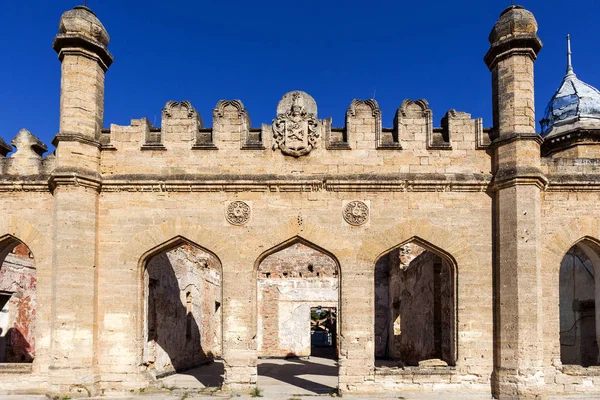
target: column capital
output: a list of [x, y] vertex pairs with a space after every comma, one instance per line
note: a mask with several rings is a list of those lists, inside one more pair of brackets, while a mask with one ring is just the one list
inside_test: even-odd
[[110, 40], [108, 33], [100, 21], [93, 12], [89, 8], [82, 6], [78, 6], [73, 9], [66, 12], [62, 15], [59, 25], [59, 32], [54, 39], [53, 48], [58, 53], [59, 59], [62, 62], [65, 56], [70, 54], [82, 56], [94, 59], [100, 64], [104, 71], [108, 70], [113, 61], [113, 57], [107, 48]]

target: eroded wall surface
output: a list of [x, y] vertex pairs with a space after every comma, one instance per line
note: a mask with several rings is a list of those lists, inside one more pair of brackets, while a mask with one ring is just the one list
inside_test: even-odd
[[596, 330], [596, 321], [595, 302], [596, 290], [594, 265], [584, 252], [576, 246], [569, 250], [561, 262], [560, 271], [560, 330], [561, 360], [563, 364], [589, 366], [598, 365], [598, 348]]
[[217, 260], [207, 253], [190, 245], [184, 245], [152, 258], [147, 265], [147, 338], [146, 361], [152, 370], [158, 375], [185, 370], [213, 359], [221, 354], [221, 268]]
[[259, 357], [311, 356], [310, 311], [312, 307], [338, 307], [338, 275], [336, 262], [324, 253], [300, 243], [297, 243], [263, 259], [258, 269], [257, 289], [258, 299], [258, 327], [257, 344]]
[[13, 363], [25, 363], [32, 362], [35, 357], [36, 325], [36, 286], [37, 280], [34, 259], [26, 245], [20, 244], [9, 253], [0, 267], [0, 297], [4, 299], [0, 313], [0, 362]]
[[375, 279], [376, 311], [375, 329], [376, 335], [376, 357], [394, 359], [401, 365], [418, 365], [419, 361], [441, 359], [451, 366], [454, 362], [454, 294], [452, 269], [438, 256], [414, 244], [408, 244], [393, 251], [380, 259], [376, 265]]

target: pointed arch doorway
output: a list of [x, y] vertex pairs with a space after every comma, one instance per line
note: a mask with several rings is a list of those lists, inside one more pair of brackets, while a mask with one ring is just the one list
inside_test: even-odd
[[273, 393], [292, 395], [326, 394], [337, 391], [338, 381], [338, 365], [339, 327], [340, 269], [337, 259], [327, 251], [301, 238], [296, 237], [273, 248], [262, 255], [256, 263], [257, 317], [258, 385], [266, 394]]

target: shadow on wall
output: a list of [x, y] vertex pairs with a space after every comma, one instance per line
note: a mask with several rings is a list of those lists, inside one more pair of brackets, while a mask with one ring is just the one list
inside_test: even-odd
[[569, 250], [561, 262], [560, 269], [559, 303], [560, 309], [560, 336], [561, 362], [565, 365], [579, 365], [586, 367], [598, 365], [598, 336], [596, 330], [596, 293], [595, 268], [593, 262], [578, 244]]
[[150, 368], [154, 367], [158, 377], [190, 369], [213, 360], [215, 356], [210, 352], [206, 352], [202, 347], [200, 330], [190, 304], [186, 301], [190, 294], [184, 293], [187, 297], [182, 300], [182, 293], [172, 264], [167, 255], [164, 253], [153, 258], [148, 264], [148, 314], [147, 318], [148, 340], [148, 359]]
[[381, 363], [376, 361], [376, 365], [409, 366], [417, 366], [423, 361], [436, 362], [439, 366], [454, 365], [454, 296], [452, 267], [437, 255], [415, 244], [408, 244], [392, 251], [378, 260], [375, 269], [375, 301], [376, 305], [375, 326], [375, 356], [377, 360], [395, 361], [391, 363]]

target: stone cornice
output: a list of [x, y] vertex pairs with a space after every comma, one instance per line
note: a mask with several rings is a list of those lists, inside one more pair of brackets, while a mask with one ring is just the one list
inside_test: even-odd
[[537, 54], [542, 50], [543, 45], [538, 36], [534, 34], [528, 35], [520, 35], [517, 37], [511, 37], [496, 43], [491, 47], [483, 59], [491, 72], [499, 62], [511, 56], [518, 55], [527, 55], [533, 60], [537, 59]]
[[536, 186], [542, 190], [547, 186], [549, 182], [547, 178], [540, 169], [531, 167], [511, 167], [509, 168], [501, 168], [495, 175], [490, 188], [495, 191], [509, 187], [520, 185], [532, 185]]
[[51, 191], [53, 191], [59, 186], [77, 186], [94, 189], [99, 192], [102, 186], [102, 177], [97, 173], [75, 169], [63, 168], [57, 168], [50, 176], [48, 180], [48, 185]]
[[0, 192], [49, 192], [48, 180], [48, 176], [35, 176], [31, 177], [13, 176], [8, 176], [0, 176]]
[[529, 140], [534, 141], [541, 145], [545, 141], [539, 134], [535, 133], [513, 133], [511, 134], [505, 134], [499, 136], [493, 140], [490, 146], [491, 148], [495, 148], [512, 143], [513, 142], [521, 140], [525, 141]]
[[60, 34], [56, 36], [53, 44], [53, 48], [58, 54], [59, 59], [61, 62], [66, 54], [72, 54], [79, 55], [95, 59], [100, 65], [105, 72], [106, 72], [111, 65], [114, 59], [110, 52], [99, 42], [90, 39], [80, 34]]
[[575, 191], [600, 192], [600, 174], [552, 174], [545, 176], [538, 169], [525, 170], [521, 169], [518, 173], [505, 172], [497, 175], [493, 181], [491, 175], [481, 174], [410, 174], [385, 175], [327, 176], [323, 175], [312, 178], [304, 178], [270, 175], [254, 176], [204, 176], [184, 175], [167, 178], [149, 175], [133, 175], [114, 176], [102, 179], [97, 175], [85, 174], [75, 171], [56, 172], [51, 175], [21, 176], [0, 175], [0, 192], [51, 192], [59, 185], [77, 185], [104, 192], [240, 192], [244, 191], [265, 192], [314, 192], [318, 191], [337, 192], [479, 192], [492, 191], [516, 185], [535, 185], [548, 192]]
[[102, 144], [98, 140], [94, 139], [82, 134], [76, 133], [63, 132], [63, 133], [56, 134], [52, 140], [52, 144], [57, 148], [60, 142], [72, 142], [74, 141], [93, 146], [99, 148], [97, 149], [102, 149]]
[[486, 191], [491, 180], [491, 175], [477, 174], [409, 174], [383, 175], [370, 174], [350, 176], [325, 175], [303, 178], [292, 176], [263, 175], [251, 176], [218, 175], [214, 176], [176, 176], [166, 179], [156, 176], [129, 175], [106, 177], [102, 182], [102, 192], [114, 192], [125, 191], [136, 192], [140, 191], [161, 192], [219, 192], [223, 191], [290, 192], [313, 192], [318, 191], [341, 192], [435, 192], [450, 191], [479, 192]]
[[546, 191], [551, 192], [600, 192], [600, 174], [553, 174], [548, 176], [549, 182], [546, 188]]
[[555, 153], [569, 149], [579, 145], [600, 145], [600, 129], [589, 129], [579, 128], [550, 137], [545, 139], [541, 149], [543, 157], [547, 157]]

